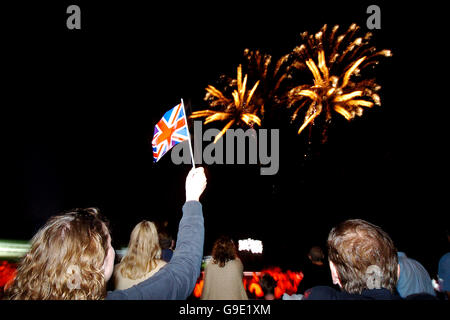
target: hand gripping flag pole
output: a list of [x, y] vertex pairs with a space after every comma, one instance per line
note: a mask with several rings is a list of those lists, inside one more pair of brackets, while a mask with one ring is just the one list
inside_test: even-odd
[[186, 120], [186, 127], [188, 134], [188, 140], [190, 152], [193, 167], [195, 170], [195, 165], [193, 153], [191, 141], [191, 136], [189, 131], [188, 126], [187, 120], [188, 118], [186, 113], [184, 103], [182, 98], [181, 100], [181, 105], [182, 103], [183, 110]]

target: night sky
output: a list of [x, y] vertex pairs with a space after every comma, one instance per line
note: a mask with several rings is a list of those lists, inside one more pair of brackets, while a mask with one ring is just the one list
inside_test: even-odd
[[[169, 153], [157, 164], [152, 163], [151, 142], [154, 126], [164, 113], [184, 99], [188, 112], [204, 109], [205, 86], [215, 82], [221, 74], [234, 75], [245, 48], [258, 49], [278, 57], [300, 43], [299, 34], [305, 30], [315, 34], [323, 24], [339, 24], [344, 30], [354, 21], [366, 32], [367, 5], [378, 4], [381, 9], [381, 30], [374, 30], [373, 44], [379, 49], [392, 49], [393, 57], [382, 60], [376, 70], [383, 105], [366, 111], [362, 117], [350, 122], [338, 118], [330, 130], [327, 144], [314, 142], [308, 151], [304, 136], [296, 136], [298, 125], [290, 125], [287, 112], [263, 122], [263, 128], [280, 128], [280, 168], [275, 176], [260, 176], [258, 165], [205, 165], [209, 185], [202, 199], [206, 227], [205, 256], [218, 234], [229, 234], [236, 240], [250, 237], [263, 241], [265, 253], [261, 263], [295, 269], [311, 245], [324, 245], [329, 231], [338, 222], [351, 218], [362, 218], [380, 226], [390, 234], [399, 250], [420, 261], [434, 274], [448, 223], [447, 192], [448, 100], [445, 19], [442, 4], [423, 3], [420, 7], [410, 2], [395, 5], [387, 2], [308, 2], [299, 0], [291, 2], [276, 1], [262, 2], [165, 3], [158, 7], [153, 2], [105, 1], [67, 1], [42, 4], [17, 4], [3, 12], [7, 25], [3, 39], [2, 94], [2, 183], [4, 187], [2, 201], [0, 239], [29, 239], [51, 215], [76, 207], [98, 206], [111, 223], [113, 244], [116, 248], [126, 245], [132, 228], [141, 220], [168, 221], [170, 229], [176, 232], [184, 199], [184, 181], [190, 165], [172, 165]], [[66, 7], [71, 4], [79, 4], [82, 12], [82, 29], [69, 31], [66, 27]], [[222, 122], [207, 126], [221, 128]]]

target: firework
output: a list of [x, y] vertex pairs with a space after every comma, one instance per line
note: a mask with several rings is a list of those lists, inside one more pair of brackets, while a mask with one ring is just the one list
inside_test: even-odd
[[349, 121], [362, 115], [364, 108], [370, 108], [375, 105], [381, 105], [380, 98], [377, 92], [381, 87], [372, 79], [361, 79], [360, 74], [363, 69], [378, 64], [377, 58], [381, 56], [390, 57], [392, 52], [388, 50], [377, 51], [375, 47], [368, 44], [372, 34], [370, 32], [361, 37], [356, 37], [360, 27], [353, 23], [347, 31], [337, 36], [339, 26], [334, 26], [331, 31], [327, 32], [327, 25], [323, 26], [319, 32], [314, 35], [309, 35], [306, 31], [302, 35], [303, 44], [295, 48], [291, 54], [296, 57], [298, 64], [308, 69], [313, 75], [313, 84], [305, 84], [294, 87], [287, 92], [287, 106], [295, 108], [291, 120], [295, 121], [300, 111], [306, 109], [304, 120], [298, 131], [298, 135], [320, 115], [325, 116], [325, 123], [330, 123], [333, 113], [338, 113]]
[[247, 82], [247, 74], [242, 81], [242, 68], [240, 64], [237, 70], [237, 77], [236, 81], [232, 81], [232, 86], [237, 85], [237, 89], [232, 92], [232, 97], [228, 97], [221, 91], [210, 85], [206, 88], [207, 93], [205, 99], [211, 107], [220, 107], [222, 111], [208, 110], [201, 110], [192, 113], [191, 118], [200, 118], [205, 117], [204, 125], [205, 124], [215, 121], [228, 121], [222, 130], [215, 138], [214, 143], [216, 143], [225, 132], [234, 124], [239, 125], [244, 123], [252, 128], [254, 124], [261, 125], [261, 120], [256, 114], [259, 108], [252, 99], [255, 91], [259, 84], [259, 80], [255, 83], [251, 90], [246, 90]]
[[254, 99], [259, 107], [259, 112], [263, 117], [267, 104], [274, 106], [280, 105], [282, 96], [284, 95], [282, 90], [283, 88], [282, 84], [291, 77], [290, 70], [296, 65], [293, 65], [290, 53], [283, 56], [273, 64], [272, 61], [272, 56], [268, 54], [262, 54], [259, 50], [251, 51], [245, 48], [244, 55], [248, 61], [247, 66], [250, 79], [256, 79], [260, 82], [259, 86], [254, 95]]

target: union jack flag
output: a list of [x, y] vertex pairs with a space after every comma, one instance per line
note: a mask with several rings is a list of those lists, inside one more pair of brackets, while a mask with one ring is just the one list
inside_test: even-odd
[[156, 162], [168, 151], [177, 144], [185, 140], [189, 139], [186, 116], [185, 115], [183, 101], [181, 103], [165, 113], [161, 120], [156, 124], [152, 141], [153, 155], [154, 162]]

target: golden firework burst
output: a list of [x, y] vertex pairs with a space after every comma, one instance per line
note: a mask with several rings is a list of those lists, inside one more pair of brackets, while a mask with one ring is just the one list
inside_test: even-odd
[[356, 24], [352, 24], [345, 33], [337, 36], [338, 26], [334, 26], [331, 31], [327, 33], [327, 25], [323, 26], [319, 32], [314, 35], [310, 35], [306, 32], [302, 33], [303, 44], [295, 48], [292, 53], [297, 59], [300, 64], [304, 64], [313, 76], [313, 84], [303, 84], [290, 89], [287, 94], [287, 107], [295, 107], [291, 120], [294, 121], [297, 117], [300, 110], [307, 108], [304, 120], [298, 131], [298, 135], [320, 115], [324, 113], [326, 123], [331, 120], [334, 111], [349, 121], [362, 115], [364, 108], [370, 108], [374, 105], [381, 105], [380, 98], [377, 92], [381, 87], [372, 79], [355, 78], [364, 68], [378, 64], [377, 58], [381, 56], [388, 57], [392, 55], [390, 50], [377, 51], [375, 47], [368, 44], [372, 35], [369, 31], [362, 37], [356, 37], [359, 28]]
[[258, 50], [252, 51], [248, 49], [245, 49], [244, 54], [247, 60], [248, 73], [251, 79], [257, 79], [260, 83], [257, 91], [255, 92], [254, 99], [259, 108], [260, 115], [264, 116], [266, 105], [276, 106], [281, 103], [281, 98], [284, 94], [282, 90], [282, 85], [286, 80], [290, 78], [290, 71], [293, 66], [290, 58], [291, 53], [284, 55], [274, 63], [272, 63], [272, 56], [268, 54], [262, 53]]
[[193, 112], [190, 118], [199, 118], [206, 117], [203, 124], [207, 124], [214, 121], [229, 121], [215, 138], [214, 143], [216, 143], [230, 127], [234, 124], [238, 125], [244, 123], [252, 128], [254, 124], [261, 125], [261, 119], [257, 116], [258, 106], [253, 103], [253, 96], [259, 84], [259, 80], [255, 83], [251, 90], [246, 90], [247, 82], [247, 74], [242, 81], [242, 67], [240, 64], [237, 69], [237, 76], [236, 83], [237, 87], [232, 93], [232, 97], [226, 97], [223, 92], [210, 85], [206, 89], [207, 93], [205, 99], [211, 107], [221, 107], [222, 111], [208, 110], [202, 110]]

